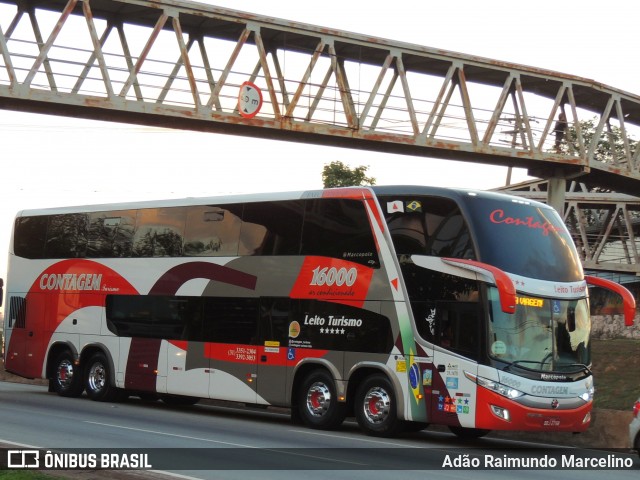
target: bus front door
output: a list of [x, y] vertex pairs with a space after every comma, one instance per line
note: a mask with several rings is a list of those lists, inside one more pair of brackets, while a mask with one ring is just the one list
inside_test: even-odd
[[455, 426], [473, 427], [475, 416], [475, 395], [476, 385], [465, 376], [465, 372], [476, 375], [478, 368], [476, 360], [479, 354], [480, 311], [478, 302], [438, 302], [436, 306], [436, 334], [434, 352], [434, 374], [431, 404], [431, 423]]

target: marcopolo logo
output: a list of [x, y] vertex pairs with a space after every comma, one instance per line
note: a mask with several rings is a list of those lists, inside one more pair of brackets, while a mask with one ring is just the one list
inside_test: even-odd
[[78, 290], [85, 291], [89, 290], [100, 291], [102, 280], [102, 274], [93, 274], [89, 273], [85, 274], [72, 274], [68, 273], [62, 274], [46, 274], [46, 273], [41, 276], [39, 285], [42, 290]]

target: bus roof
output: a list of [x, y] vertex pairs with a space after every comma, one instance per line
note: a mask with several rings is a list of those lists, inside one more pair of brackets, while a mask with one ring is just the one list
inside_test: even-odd
[[[206, 197], [188, 197], [182, 198], [111, 203], [55, 207], [23, 210], [17, 213], [16, 217], [29, 216], [98, 212], [108, 210], [125, 210], [164, 207], [178, 207], [204, 205], [222, 205], [227, 204], [293, 200], [311, 198], [334, 197], [355, 198], [372, 191], [376, 196], [410, 195], [430, 195], [462, 200], [465, 196], [472, 195], [504, 200], [518, 198], [510, 195], [490, 191], [413, 185], [390, 185], [388, 186], [358, 187], [343, 187], [332, 189], [244, 194], [237, 194]], [[546, 205], [539, 202], [528, 200], [521, 200], [533, 204]]]

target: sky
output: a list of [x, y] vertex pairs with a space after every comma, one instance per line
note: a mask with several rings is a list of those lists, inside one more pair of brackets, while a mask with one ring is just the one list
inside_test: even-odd
[[[0, 278], [6, 278], [6, 255], [13, 218], [20, 209], [193, 196], [213, 196], [221, 194], [322, 188], [321, 173], [324, 165], [336, 159], [352, 167], [365, 165], [379, 185], [411, 183], [485, 189], [505, 185], [507, 168], [388, 154], [205, 133], [161, 129], [0, 110]], [[315, 25], [562, 72], [590, 79], [640, 95], [640, 64], [637, 60], [637, 20], [640, 16], [640, 2], [617, 0], [596, 4], [575, 1], [541, 0], [534, 2], [514, 2], [510, 0], [398, 0], [386, 2], [327, 0], [321, 2], [237, 0], [216, 0], [203, 3]], [[525, 171], [515, 170], [512, 182], [527, 179]], [[0, 25], [5, 31], [11, 18], [0, 18]]]

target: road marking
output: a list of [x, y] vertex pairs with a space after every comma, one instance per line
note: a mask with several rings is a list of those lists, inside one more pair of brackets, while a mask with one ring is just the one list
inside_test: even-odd
[[36, 446], [25, 444], [24, 444], [8, 440], [2, 439], [0, 439], [0, 444], [5, 444], [14, 445], [20, 447], [34, 449], [38, 449], [41, 448]]
[[204, 442], [215, 443], [244, 448], [261, 448], [253, 446], [222, 441], [176, 434], [145, 429], [136, 428], [104, 423], [88, 421], [83, 421], [85, 423], [115, 428], [135, 431], [155, 434], [194, 440]]
[[163, 475], [181, 479], [184, 480], [203, 480], [199, 477], [196, 477], [179, 474], [172, 472], [157, 470], [148, 470], [148, 472], [150, 472]]
[[289, 455], [316, 459], [346, 464], [365, 466], [369, 464], [342, 460], [339, 460], [332, 458], [306, 454], [292, 452], [281, 449], [268, 448], [222, 441], [184, 435], [175, 434], [164, 432], [145, 429], [136, 428], [98, 422], [84, 421], [86, 423], [108, 427], [135, 431], [154, 434], [188, 439], [205, 442], [221, 444], [243, 448], [258, 449]]
[[290, 429], [289, 431], [297, 433], [301, 433], [311, 435], [324, 436], [334, 438], [339, 438], [349, 440], [355, 440], [363, 442], [380, 444], [385, 445], [401, 447], [406, 448], [425, 448], [408, 444], [404, 444], [385, 441], [367, 439], [361, 438], [351, 437], [347, 437], [343, 435], [338, 435], [326, 433], [317, 432], [308, 430], [302, 430]]

